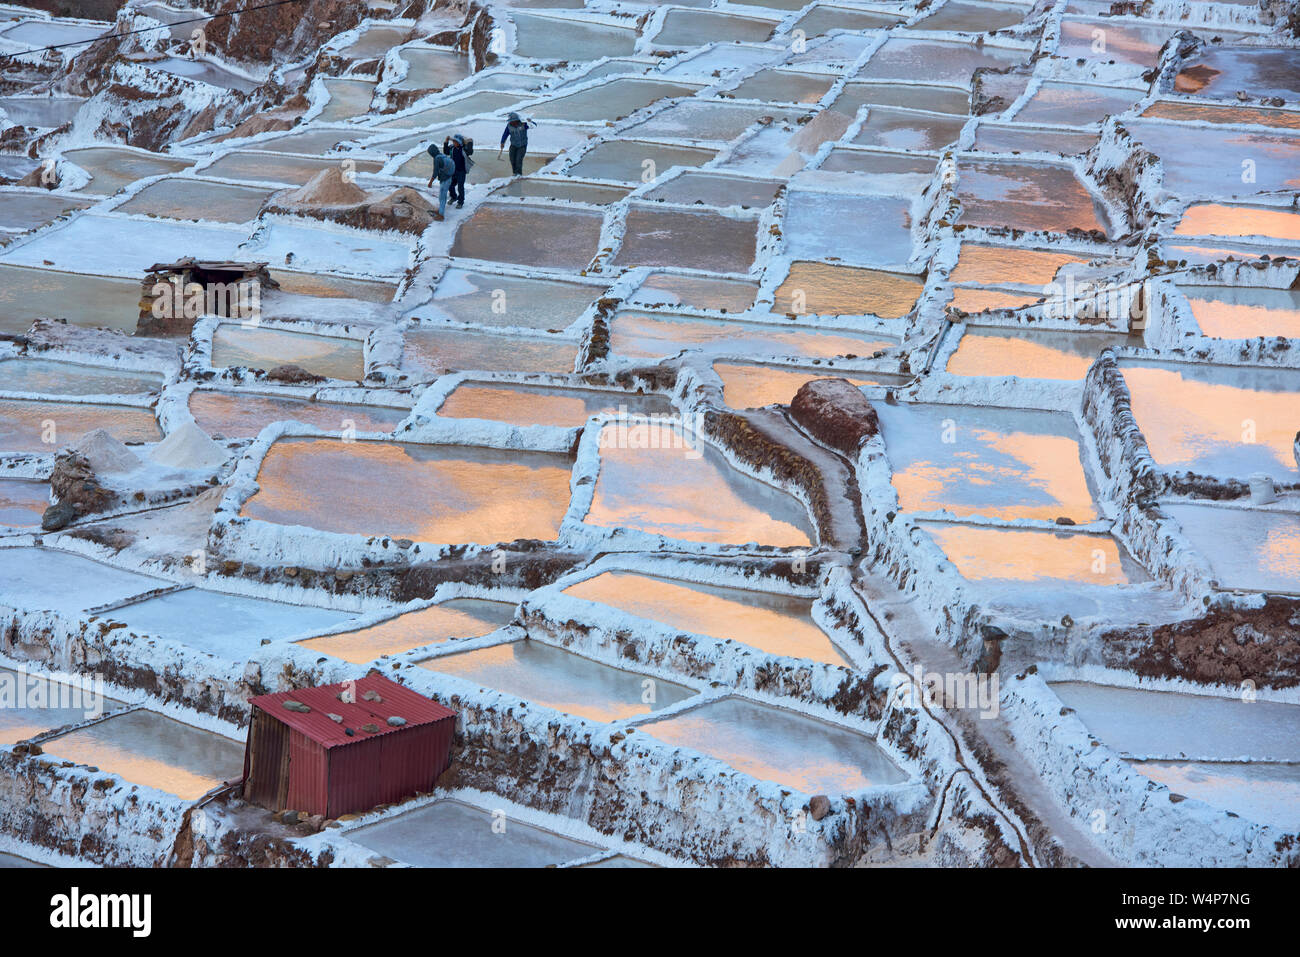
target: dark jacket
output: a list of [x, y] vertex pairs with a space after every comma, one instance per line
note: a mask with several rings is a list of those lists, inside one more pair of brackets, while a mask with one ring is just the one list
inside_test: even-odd
[[444, 152], [454, 161], [456, 174], [463, 175], [468, 172], [468, 156], [472, 154], [473, 147], [455, 138], [451, 138], [444, 143]]

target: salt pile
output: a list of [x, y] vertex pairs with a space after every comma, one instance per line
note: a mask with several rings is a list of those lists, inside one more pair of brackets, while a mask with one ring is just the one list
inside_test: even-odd
[[137, 455], [103, 428], [97, 428], [83, 435], [71, 448], [86, 459], [97, 474], [131, 472], [140, 466], [141, 462]]
[[195, 423], [189, 422], [175, 430], [154, 448], [150, 455], [150, 460], [158, 464], [183, 469], [211, 471], [217, 469], [226, 461], [227, 453], [222, 447], [210, 438]]

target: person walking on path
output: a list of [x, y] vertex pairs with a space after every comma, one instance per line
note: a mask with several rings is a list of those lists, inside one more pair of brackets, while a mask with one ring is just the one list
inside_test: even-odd
[[463, 208], [465, 197], [465, 184], [468, 171], [473, 161], [469, 158], [473, 152], [473, 140], [465, 138], [460, 132], [450, 136], [444, 141], [443, 150], [446, 155], [450, 156], [454, 164], [455, 170], [450, 183], [450, 200], [455, 203], [457, 208]]
[[534, 124], [530, 121], [521, 119], [518, 113], [511, 112], [501, 138], [498, 154], [499, 159], [508, 139], [510, 144], [509, 154], [513, 175], [522, 175], [524, 159], [528, 145], [528, 128]]
[[428, 146], [428, 151], [433, 158], [433, 169], [427, 185], [432, 189], [435, 178], [439, 181], [439, 206], [437, 216], [439, 220], [444, 218], [449, 191], [455, 172], [455, 164], [452, 158], [440, 151], [436, 143]]

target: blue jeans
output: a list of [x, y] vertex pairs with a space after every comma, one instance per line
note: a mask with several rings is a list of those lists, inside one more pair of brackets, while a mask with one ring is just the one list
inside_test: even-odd
[[448, 199], [448, 195], [452, 180], [450, 178], [439, 181], [439, 215], [444, 215]]

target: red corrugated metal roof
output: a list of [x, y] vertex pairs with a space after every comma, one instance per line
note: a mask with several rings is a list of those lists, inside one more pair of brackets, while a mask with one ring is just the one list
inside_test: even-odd
[[[372, 673], [355, 682], [355, 703], [345, 703], [339, 696], [350, 685], [343, 683], [264, 695], [250, 699], [250, 704], [259, 708], [327, 749], [352, 744], [415, 726], [425, 725], [456, 716], [456, 712], [377, 673]], [[307, 713], [284, 707], [285, 701], [296, 701], [312, 709]], [[406, 723], [400, 726], [388, 725], [387, 719], [394, 716], [404, 718]], [[376, 692], [381, 700], [366, 700], [366, 692]], [[367, 724], [378, 727], [377, 733], [361, 730]], [[342, 722], [335, 722], [329, 714], [341, 716]]]

